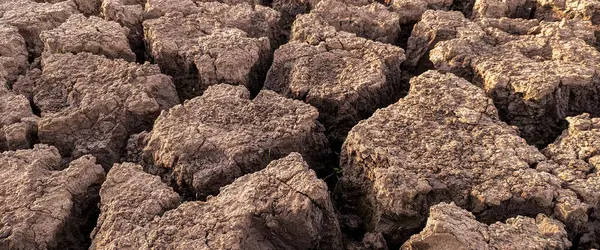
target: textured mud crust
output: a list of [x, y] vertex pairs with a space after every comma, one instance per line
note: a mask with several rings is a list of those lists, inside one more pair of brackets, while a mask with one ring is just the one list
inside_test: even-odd
[[[291, 98], [302, 100], [316, 107], [320, 111], [319, 118], [327, 130], [327, 135], [334, 147], [339, 148], [351, 128], [361, 120], [367, 118], [378, 108], [384, 107], [400, 98], [406, 88], [402, 83], [400, 75], [400, 66], [405, 57], [402, 49], [397, 47], [354, 36], [353, 34], [335, 31], [332, 26], [321, 26], [303, 27], [295, 26], [293, 32], [293, 40], [279, 48], [275, 53], [273, 64], [267, 75], [265, 88], [272, 90]], [[299, 18], [295, 24], [302, 23], [305, 16]], [[305, 37], [299, 33], [307, 34]]]
[[22, 74], [28, 66], [28, 52], [25, 40], [20, 34], [18, 29], [14, 26], [0, 23], [0, 81], [11, 83], [17, 79], [19, 74]]
[[600, 60], [600, 54], [593, 44], [595, 43], [594, 28], [590, 22], [576, 20], [557, 22], [539, 22], [535, 20], [509, 19], [484, 19], [474, 22], [464, 18], [460, 13], [454, 12], [428, 11], [414, 29], [410, 39], [407, 54], [409, 64], [415, 65], [429, 59], [436, 69], [464, 76], [482, 88], [493, 98], [502, 118], [510, 124], [519, 127], [522, 136], [531, 144], [542, 146], [549, 144], [565, 128], [565, 117], [587, 112], [599, 116], [600, 100], [598, 96], [600, 81], [596, 73]]
[[587, 0], [0, 0], [0, 250], [111, 249], [333, 249], [365, 250], [552, 249], [587, 250], [600, 248], [600, 1]]
[[342, 149], [341, 163], [344, 173], [341, 183], [347, 211], [356, 213], [362, 218], [367, 231], [382, 232], [389, 244], [401, 244], [411, 229], [417, 229], [425, 222], [430, 206], [440, 202], [452, 202], [472, 212], [483, 222], [495, 222], [519, 215], [535, 217], [540, 213], [553, 216], [565, 223], [573, 231], [584, 232], [588, 221], [589, 205], [578, 199], [576, 192], [564, 187], [559, 177], [530, 168], [547, 159], [535, 147], [527, 145], [514, 128], [500, 121], [492, 100], [486, 97], [485, 92], [468, 82], [449, 73], [442, 74], [432, 70], [412, 79], [409, 95], [398, 102], [378, 111], [370, 118], [361, 122], [352, 129]]
[[37, 125], [38, 117], [33, 114], [29, 102], [25, 96], [16, 94], [2, 86], [0, 89], [0, 112], [0, 151], [22, 149], [26, 149], [31, 148], [36, 141], [37, 133]]
[[132, 249], [148, 247], [157, 248], [168, 248], [173, 246], [198, 249], [341, 249], [341, 235], [332, 204], [329, 197], [325, 183], [318, 179], [299, 154], [293, 153], [287, 157], [274, 161], [263, 170], [240, 178], [223, 188], [218, 196], [211, 197], [205, 202], [187, 202], [180, 204], [179, 196], [157, 177], [143, 172], [141, 166], [128, 163], [117, 165], [112, 169], [101, 189], [101, 212], [97, 227], [92, 235], [93, 239], [92, 249], [118, 248], [122, 246]]
[[124, 27], [128, 28], [129, 32], [127, 36], [132, 49], [136, 54], [138, 61], [145, 61], [146, 53], [144, 49], [144, 43], [145, 45], [142, 23], [144, 19], [143, 12], [145, 0], [102, 0], [100, 11], [100, 16], [109, 21], [113, 21], [118, 23]]
[[585, 202], [591, 206], [592, 210], [588, 227], [579, 240], [579, 244], [581, 248], [600, 248], [600, 174], [599, 170], [600, 162], [600, 119], [596, 118], [590, 118], [589, 114], [583, 114], [581, 115], [567, 118], [569, 126], [557, 140], [542, 151], [549, 159], [553, 160], [556, 164], [549, 163], [549, 164], [540, 165], [538, 169], [550, 172], [562, 179], [565, 183], [564, 185], [575, 192]]
[[104, 178], [104, 172], [101, 166], [96, 164], [94, 157], [87, 155], [71, 162], [68, 168], [59, 171], [61, 157], [55, 147], [39, 144], [34, 149], [4, 152], [0, 154], [0, 224], [0, 249], [82, 249], [88, 237], [84, 229], [85, 223], [91, 218], [86, 218], [87, 209], [92, 209], [98, 201], [98, 194], [94, 190], [94, 186], [99, 186]]
[[77, 158], [86, 154], [93, 154], [103, 166], [108, 168], [122, 156], [129, 135], [149, 129], [160, 112], [177, 104], [178, 98], [171, 80], [168, 76], [161, 74], [157, 66], [148, 64], [141, 65], [120, 60], [111, 60], [104, 57], [83, 52], [75, 55], [70, 53], [62, 54], [47, 54], [42, 61], [42, 70], [33, 70], [15, 84], [14, 88], [17, 92], [28, 96], [41, 112], [38, 128], [38, 135], [40, 142], [56, 146], [64, 157]]
[[269, 8], [260, 6], [252, 6], [247, 4], [231, 5], [213, 2], [209, 3], [199, 3], [186, 11], [190, 13], [170, 12], [164, 16], [144, 22], [144, 30], [149, 52], [153, 59], [161, 68], [163, 72], [174, 77], [178, 92], [182, 100], [189, 99], [202, 94], [211, 85], [222, 83], [246, 86], [255, 94], [262, 88], [264, 77], [268, 69], [272, 56], [271, 46], [275, 46], [280, 33], [277, 24], [279, 20], [279, 13]]
[[203, 96], [195, 98], [171, 109], [160, 116], [149, 134], [143, 153], [146, 160], [161, 169], [170, 171], [165, 174], [167, 179], [173, 179], [181, 191], [200, 197], [217, 193], [219, 188], [245, 174], [257, 171], [265, 167], [270, 161], [284, 156], [292, 152], [300, 152], [314, 169], [321, 170], [325, 168], [325, 160], [331, 154], [327, 140], [323, 133], [323, 127], [316, 120], [318, 113], [316, 109], [307, 104], [282, 97], [271, 91], [263, 91], [253, 100], [249, 99], [249, 93], [244, 87], [221, 84], [209, 87]]
[[505, 224], [499, 222], [489, 225], [478, 222], [472, 214], [458, 207], [454, 204], [441, 203], [431, 207], [427, 224], [423, 231], [413, 236], [402, 246], [402, 250], [423, 249], [535, 249], [539, 250], [548, 249], [568, 249], [571, 245], [567, 238], [567, 233], [562, 223], [542, 215], [538, 215], [535, 219], [521, 216], [507, 219]]
[[43, 44], [40, 38], [40, 33], [45, 30], [53, 29], [68, 19], [70, 15], [78, 13], [75, 4], [71, 1], [58, 2], [53, 4], [47, 3], [38, 3], [27, 0], [4, 0], [0, 2], [0, 23], [6, 25], [10, 25], [18, 28], [19, 32], [26, 42], [30, 58], [39, 56], [43, 50]]
[[318, 25], [324, 25], [333, 27], [335, 31], [343, 31], [356, 34], [358, 36], [381, 42], [394, 44], [398, 40], [400, 31], [400, 19], [399, 15], [393, 12], [389, 11], [387, 7], [378, 3], [372, 3], [368, 5], [359, 6], [333, 0], [324, 0], [319, 2], [309, 14], [298, 16], [299, 20], [294, 23], [292, 34], [292, 40], [306, 40], [308, 36], [314, 35]]
[[117, 22], [105, 21], [97, 17], [91, 17], [87, 18], [80, 14], [77, 15], [73, 15], [65, 22], [55, 29], [42, 32], [40, 36], [44, 44], [44, 51], [47, 53], [75, 53], [87, 52], [99, 55], [103, 55], [111, 59], [121, 58], [131, 62], [135, 61], [136, 57], [130, 47], [127, 39], [128, 29], [120, 26]]
[[520, 18], [531, 18], [548, 21], [559, 21], [563, 19], [580, 19], [590, 21], [595, 24], [600, 24], [600, 2], [591, 0], [568, 0], [564, 1], [556, 0], [524, 0], [510, 1], [488, 0], [476, 0], [474, 4], [473, 15], [476, 18], [486, 17], [497, 18], [503, 17]]

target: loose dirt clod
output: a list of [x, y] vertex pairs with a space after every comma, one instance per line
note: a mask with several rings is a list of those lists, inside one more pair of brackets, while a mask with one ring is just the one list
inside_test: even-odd
[[325, 183], [318, 179], [299, 154], [293, 153], [286, 157], [274, 161], [261, 171], [243, 176], [223, 188], [218, 196], [211, 197], [205, 202], [199, 201], [180, 203], [180, 197], [157, 177], [143, 172], [141, 166], [128, 163], [117, 165], [110, 171], [100, 193], [101, 199], [101, 212], [97, 227], [92, 235], [93, 239], [92, 249], [103, 249], [124, 246], [135, 249], [150, 245], [155, 248], [167, 248], [173, 246], [198, 249], [341, 249], [341, 236], [333, 207]]

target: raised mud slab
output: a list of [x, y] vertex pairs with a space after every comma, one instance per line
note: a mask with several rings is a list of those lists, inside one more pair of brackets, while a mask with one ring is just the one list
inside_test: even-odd
[[37, 144], [34, 149], [27, 150], [9, 151], [0, 154], [0, 249], [51, 249], [82, 248], [87, 240], [87, 232], [81, 231], [89, 220], [89, 210], [94, 208], [98, 201], [97, 190], [93, 186], [99, 186], [104, 179], [104, 172], [101, 166], [95, 163], [95, 158], [88, 155], [72, 161], [66, 169], [59, 170], [61, 157], [57, 149], [48, 145]]
[[536, 216], [540, 213], [556, 217], [572, 229], [583, 232], [587, 224], [589, 206], [579, 199], [574, 191], [563, 187], [563, 183], [558, 177], [532, 168], [538, 163], [547, 159], [534, 147], [526, 144], [515, 129], [501, 121], [491, 99], [486, 96], [484, 91], [450, 73], [444, 74], [434, 71], [429, 71], [411, 80], [410, 94], [398, 102], [378, 111], [370, 118], [361, 122], [351, 130], [342, 149], [341, 163], [344, 173], [341, 183], [347, 211], [360, 215], [367, 231], [382, 232], [388, 242], [401, 243], [412, 229], [417, 229], [425, 222], [430, 207], [440, 202], [451, 202], [472, 212], [482, 221], [491, 222], [502, 220], [518, 215]]
[[202, 94], [210, 85], [225, 83], [236, 85], [244, 85], [256, 93], [262, 88], [265, 75], [272, 57], [271, 46], [275, 46], [279, 37], [279, 30], [277, 24], [279, 20], [279, 13], [267, 7], [244, 4], [230, 6], [222, 3], [210, 2], [212, 3], [200, 3], [191, 10], [189, 15], [178, 12], [169, 12], [164, 16], [144, 22], [144, 31], [149, 53], [164, 73], [173, 76], [181, 100], [189, 99]]
[[105, 57], [82, 52], [77, 54], [46, 54], [42, 61], [43, 66], [41, 72], [36, 69], [16, 83], [14, 87], [16, 91], [29, 97], [41, 113], [38, 128], [38, 135], [40, 142], [56, 146], [64, 157], [76, 158], [86, 154], [93, 154], [103, 166], [108, 168], [121, 157], [129, 135], [143, 131], [151, 127], [155, 119], [161, 111], [176, 105], [179, 101], [173, 84], [168, 76], [161, 74], [158, 66], [149, 64], [142, 65], [121, 60], [111, 60]]
[[565, 20], [561, 22], [541, 22], [534, 20], [510, 19], [482, 19], [478, 21], [470, 21], [457, 12], [428, 11], [424, 15], [422, 21], [416, 24], [410, 39], [407, 54], [409, 64], [415, 66], [429, 62], [434, 67], [439, 70], [453, 73], [465, 77], [482, 88], [493, 98], [502, 118], [510, 124], [519, 127], [522, 136], [530, 143], [539, 146], [544, 146], [552, 142], [565, 126], [564, 118], [586, 112], [597, 116], [600, 105], [599, 93], [600, 81], [596, 73], [600, 60], [600, 54], [594, 46], [596, 42], [594, 27], [590, 22], [577, 20]]
[[141, 166], [128, 163], [117, 165], [111, 170], [100, 192], [101, 200], [101, 212], [97, 227], [92, 235], [93, 239], [92, 249], [103, 249], [124, 246], [134, 249], [147, 247], [166, 248], [173, 246], [200, 249], [341, 249], [341, 236], [333, 207], [325, 183], [318, 179], [299, 154], [293, 153], [286, 157], [274, 161], [261, 171], [247, 175], [224, 187], [218, 196], [211, 197], [205, 202], [198, 201], [181, 203], [178, 195], [157, 177], [143, 172]]
[[201, 96], [174, 107], [160, 116], [157, 120], [152, 131], [148, 135], [147, 143], [143, 150], [146, 161], [156, 166], [163, 176], [174, 181], [181, 191], [200, 198], [218, 192], [220, 188], [245, 174], [254, 172], [263, 168], [271, 161], [282, 157], [292, 152], [300, 152], [315, 170], [324, 170], [326, 158], [331, 154], [327, 140], [323, 132], [323, 126], [316, 121], [318, 114], [316, 109], [305, 103], [285, 98], [271, 91], [261, 91], [256, 98], [251, 100], [248, 90], [243, 87], [222, 84], [212, 86]]
[[0, 250], [159, 249], [340, 249], [357, 250], [552, 249], [587, 250], [600, 248], [600, 76], [600, 2], [591, 0], [127, 0], [0, 0], [0, 177]]
[[478, 222], [472, 214], [452, 204], [441, 203], [431, 207], [426, 227], [418, 234], [413, 236], [402, 246], [402, 250], [419, 249], [523, 249], [568, 249], [571, 245], [567, 238], [567, 234], [563, 224], [555, 220], [539, 214], [535, 219], [521, 216], [507, 219], [505, 223], [498, 222], [488, 225]]

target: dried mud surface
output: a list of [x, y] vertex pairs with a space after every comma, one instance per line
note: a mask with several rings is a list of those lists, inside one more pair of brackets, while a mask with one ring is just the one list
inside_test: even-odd
[[348, 249], [355, 250], [530, 249], [599, 249], [600, 241], [600, 4], [594, 0], [385, 0], [0, 0], [0, 250], [84, 249]]

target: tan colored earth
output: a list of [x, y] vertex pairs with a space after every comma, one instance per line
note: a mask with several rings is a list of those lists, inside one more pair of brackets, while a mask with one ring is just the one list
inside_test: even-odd
[[352, 250], [488, 250], [583, 250], [600, 249], [600, 2], [593, 0], [58, 0], [0, 0], [0, 250], [234, 249], [239, 250], [285, 249]]

